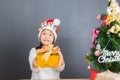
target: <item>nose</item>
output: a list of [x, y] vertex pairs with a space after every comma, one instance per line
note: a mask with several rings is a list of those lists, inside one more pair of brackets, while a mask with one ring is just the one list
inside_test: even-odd
[[49, 39], [49, 35], [46, 34], [45, 37], [45, 39]]

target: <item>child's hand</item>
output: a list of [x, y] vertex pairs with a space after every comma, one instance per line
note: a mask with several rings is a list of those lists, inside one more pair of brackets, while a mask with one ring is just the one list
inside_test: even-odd
[[37, 68], [36, 62], [36, 58], [33, 60], [33, 64], [32, 64], [34, 68]]
[[64, 63], [63, 55], [62, 54], [58, 54], [60, 55], [59, 66], [57, 67], [61, 67]]
[[52, 67], [56, 67], [57, 68], [61, 67], [64, 63], [64, 60], [62, 54], [59, 54], [60, 58], [58, 63], [52, 65]]
[[43, 52], [43, 49], [37, 49], [36, 52], [37, 54]]
[[44, 47], [40, 48], [42, 49], [37, 49], [36, 51], [37, 55], [39, 53], [46, 52], [48, 50]]

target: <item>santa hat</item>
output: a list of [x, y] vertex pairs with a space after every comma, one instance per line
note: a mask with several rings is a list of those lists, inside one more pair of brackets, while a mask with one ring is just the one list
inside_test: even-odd
[[38, 39], [40, 39], [41, 32], [45, 29], [51, 30], [53, 33], [55, 38], [54, 43], [56, 41], [59, 30], [58, 26], [60, 25], [60, 20], [58, 19], [51, 19], [46, 21], [45, 18], [40, 24], [38, 30], [39, 31], [38, 34]]

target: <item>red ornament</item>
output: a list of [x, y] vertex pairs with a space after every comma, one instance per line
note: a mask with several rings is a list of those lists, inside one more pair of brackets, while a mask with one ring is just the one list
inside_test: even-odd
[[107, 18], [107, 16], [104, 16], [103, 18], [104, 22]]
[[101, 27], [106, 28], [106, 22], [102, 22], [101, 25]]

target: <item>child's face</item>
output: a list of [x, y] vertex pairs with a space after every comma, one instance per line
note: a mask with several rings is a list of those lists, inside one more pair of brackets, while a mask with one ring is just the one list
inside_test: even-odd
[[54, 36], [52, 32], [52, 31], [46, 29], [42, 31], [40, 38], [40, 42], [44, 45], [52, 44], [54, 40]]

